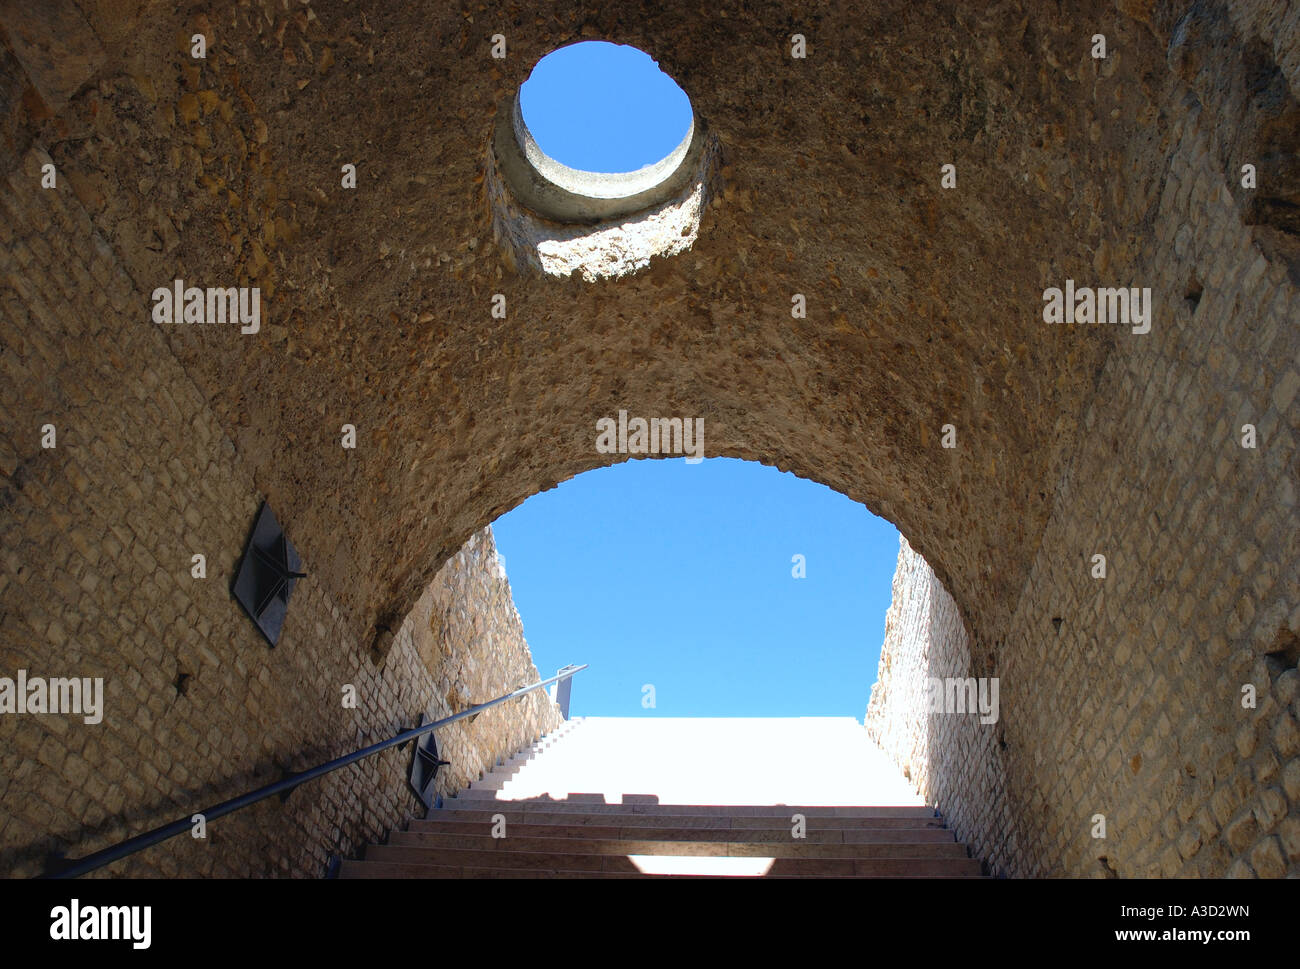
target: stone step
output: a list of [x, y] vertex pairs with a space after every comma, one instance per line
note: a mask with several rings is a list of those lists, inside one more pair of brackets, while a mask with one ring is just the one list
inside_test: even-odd
[[343, 860], [337, 876], [342, 879], [423, 878], [623, 878], [662, 877], [645, 875], [638, 871], [622, 872], [574, 871], [550, 869], [503, 869], [417, 864], [390, 862]]
[[527, 745], [519, 750], [514, 752], [513, 757], [523, 753], [539, 753], [555, 746], [564, 739], [564, 735], [558, 735], [547, 737]]
[[[369, 845], [365, 853], [365, 861], [432, 865], [444, 867], [512, 869], [539, 869], [592, 872], [627, 872], [640, 871], [626, 854], [591, 854], [513, 850], [421, 848], [404, 845]], [[848, 875], [871, 876], [892, 875], [981, 874], [980, 861], [968, 858], [866, 858], [844, 857], [775, 858], [768, 871], [773, 873], [805, 876]], [[724, 857], [753, 857], [740, 855], [729, 855]]]
[[[510, 755], [438, 809], [390, 833], [386, 844], [368, 846], [360, 860], [345, 861], [338, 874], [347, 878], [613, 878], [676, 877], [981, 878], [981, 867], [932, 807], [922, 805], [852, 718], [833, 719], [633, 721], [597, 718], [575, 738], [576, 720]], [[792, 776], [765, 776], [754, 759], [758, 750], [769, 760], [774, 749], [800, 765]], [[506, 817], [507, 838], [493, 838], [494, 818]], [[793, 816], [805, 818], [804, 838], [792, 838]], [[798, 759], [806, 749], [819, 752], [810, 759]], [[802, 798], [814, 804], [778, 803]]]
[[[790, 817], [706, 815], [557, 812], [520, 812], [505, 806], [477, 809], [449, 807], [430, 812], [425, 821], [414, 820], [410, 822], [414, 830], [420, 826], [460, 821], [486, 824], [498, 815], [504, 816], [510, 824], [523, 824], [578, 826], [635, 826], [689, 828], [790, 828]], [[805, 818], [808, 830], [849, 829], [877, 830], [882, 829], [946, 829], [941, 818], [858, 818], [814, 816]]]
[[[461, 866], [441, 866], [392, 862], [344, 860], [337, 877], [349, 879], [473, 878], [580, 878], [669, 878], [720, 877], [708, 875], [665, 875], [647, 874], [637, 871], [608, 872], [600, 871], [576, 871], [556, 869], [525, 869], [469, 868]], [[879, 875], [822, 875], [831, 878], [945, 879], [981, 879], [981, 875], [934, 874], [930, 875]], [[763, 877], [775, 878], [796, 878], [805, 876], [770, 872]]]
[[513, 762], [524, 763], [535, 761], [545, 748], [541, 747], [538, 748], [530, 748], [526, 750], [517, 752], [507, 759], [506, 764]]
[[503, 762], [495, 765], [489, 770], [488, 774], [495, 774], [505, 771], [511, 771], [536, 761], [541, 754], [550, 748], [554, 747], [557, 742], [563, 738], [562, 734], [548, 737], [529, 745], [513, 754]]
[[796, 812], [807, 817], [886, 818], [938, 818], [936, 812], [929, 806], [763, 805], [701, 805], [659, 804], [649, 800], [626, 800], [621, 804], [607, 804], [601, 795], [570, 794], [566, 800], [526, 800], [496, 799], [497, 791], [469, 789], [443, 801], [447, 809], [465, 808], [483, 810], [492, 805], [527, 814], [538, 813], [639, 814], [753, 817], [757, 816], [790, 818]]
[[[664, 826], [661, 819], [643, 818], [644, 824], [578, 824], [507, 821], [507, 832], [510, 837], [637, 839], [647, 840], [780, 842], [791, 840], [791, 826], [752, 826], [728, 824], [727, 819], [709, 818], [700, 820], [712, 823], [705, 825], [682, 825]], [[955, 839], [952, 832], [940, 826], [918, 827], [905, 819], [884, 819], [873, 824], [904, 821], [906, 826], [864, 828], [846, 819], [826, 819], [842, 826], [820, 828], [814, 821], [806, 829], [806, 840], [811, 843], [840, 844], [929, 843], [953, 843]], [[486, 814], [481, 820], [409, 821], [407, 833], [481, 836], [490, 833], [494, 822]], [[741, 819], [750, 823], [767, 819]]]
[[937, 859], [968, 858], [966, 847], [955, 842], [816, 842], [806, 839], [791, 839], [787, 830], [784, 841], [720, 838], [710, 840], [636, 837], [626, 838], [562, 838], [529, 836], [507, 830], [507, 838], [494, 838], [485, 831], [478, 835], [395, 831], [390, 834], [388, 845], [437, 851], [460, 850], [535, 852], [557, 855], [571, 853], [610, 855], [676, 855], [742, 857], [875, 859], [882, 858]]
[[[510, 776], [499, 774], [500, 768], [496, 768], [482, 779], [471, 783], [471, 787], [466, 790], [500, 792], [503, 786], [509, 782]], [[456, 797], [464, 795], [468, 791], [462, 791]]]

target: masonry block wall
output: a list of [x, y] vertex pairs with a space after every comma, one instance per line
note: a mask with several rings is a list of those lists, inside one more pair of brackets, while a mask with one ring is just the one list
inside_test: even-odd
[[[1099, 613], [1101, 598], [1049, 599], [1069, 607], [1038, 611], [1064, 657], [1054, 670], [1026, 650], [1005, 665], [979, 671], [971, 663], [969, 636], [956, 605], [927, 564], [903, 539], [900, 548], [879, 671], [866, 714], [867, 731], [996, 875], [1090, 877], [1295, 876], [1300, 852], [1300, 685], [1294, 629], [1275, 607], [1254, 645], [1239, 624], [1235, 648], [1226, 634], [1213, 636], [1195, 650], [1182, 650], [1173, 670], [1146, 669], [1136, 680], [1123, 674], [1142, 653], [1108, 635], [1108, 623]], [[929, 683], [998, 676], [998, 720], [987, 724], [971, 708], [930, 710]], [[1031, 812], [1015, 809], [1016, 782], [1035, 788]], [[1127, 716], [1110, 714], [1104, 701], [1110, 691], [1126, 698]], [[1192, 705], [1202, 695], [1219, 707], [1207, 731], [1205, 711]], [[1251, 685], [1257, 704], [1243, 707], [1241, 687]], [[1047, 794], [1036, 791], [1043, 777], [1056, 778]], [[1105, 837], [1097, 837], [1097, 813], [1106, 816]], [[1170, 626], [1153, 613], [1147, 621], [1166, 630]], [[1177, 643], [1153, 649], [1173, 657]], [[1060, 843], [1060, 857], [1041, 846]], [[1116, 644], [1108, 657], [1101, 642]], [[1082, 633], [1066, 625], [1088, 624]], [[1236, 592], [1235, 603], [1252, 594]]]
[[[441, 717], [537, 678], [486, 529], [446, 564], [381, 657], [349, 632], [308, 555], [278, 645], [271, 650], [229, 595], [228, 583], [261, 498], [253, 475], [156, 328], [113, 325], [132, 299], [133, 284], [74, 193], [26, 188], [48, 157], [34, 149], [0, 195], [0, 419], [0, 504], [4, 510], [0, 668], [8, 675], [104, 677], [104, 721], [94, 726], [64, 715], [0, 716], [0, 872], [19, 876], [40, 873], [48, 851], [76, 857], [414, 725], [419, 714]], [[352, 852], [406, 817], [418, 805], [406, 786], [410, 750], [391, 751], [302, 787], [283, 804], [276, 798], [212, 824], [206, 840], [179, 837], [104, 870], [109, 875], [321, 875], [331, 854]], [[441, 748], [454, 765], [440, 781], [445, 794], [560, 722], [556, 707], [541, 694], [447, 730]], [[56, 429], [56, 447], [43, 449], [32, 434], [48, 423]], [[207, 579], [192, 578], [192, 554], [206, 554]], [[343, 707], [343, 687], [356, 687], [356, 709]]]
[[[901, 537], [878, 672], [864, 720], [867, 732], [896, 763], [915, 789], [942, 813], [950, 826], [995, 873], [1010, 874], [1015, 864], [1014, 851], [1009, 854], [1003, 837], [1014, 830], [1014, 820], [1005, 814], [1006, 765], [1002, 762], [998, 723], [980, 723], [977, 683], [974, 707], [967, 706], [968, 694], [962, 696], [963, 713], [931, 713], [928, 682], [934, 679], [949, 689], [951, 680], [972, 678], [969, 637], [957, 606], [922, 557]], [[1004, 698], [998, 693], [998, 715]]]
[[[1169, 163], [1136, 275], [1152, 284], [1167, 321], [1144, 341], [1122, 342], [1103, 370], [998, 661], [981, 672], [1004, 676], [1005, 756], [1022, 762], [1008, 781], [1004, 813], [1017, 818], [1007, 850], [1022, 873], [1284, 876], [1300, 865], [1300, 738], [1296, 692], [1300, 628], [1300, 541], [1296, 502], [1300, 422], [1300, 248], [1265, 219], [1254, 223], [1237, 202], [1241, 155], [1223, 146], [1225, 131], [1193, 91], [1179, 84], [1170, 91], [1187, 108], [1173, 127]], [[1300, 25], [1294, 17], [1271, 41], [1294, 64]], [[1089, 836], [1094, 813], [1108, 818], [1105, 840]], [[1093, 555], [1106, 555], [1106, 578], [1093, 578]], [[1258, 448], [1242, 447], [1248, 423], [1258, 437]], [[1257, 706], [1242, 707], [1247, 684], [1257, 693]]]
[[[475, 533], [457, 555], [448, 560], [404, 622], [394, 642], [395, 653], [419, 657], [413, 680], [430, 680], [430, 715], [437, 719], [553, 675], [553, 669], [540, 674], [532, 660], [502, 561], [498, 556], [491, 527]], [[493, 767], [501, 759], [562, 725], [563, 719], [547, 690], [539, 690], [446, 728], [438, 734], [440, 755], [453, 763], [439, 772], [437, 792], [446, 796], [459, 792]]]
[[[1120, 254], [1133, 261], [1133, 277], [1152, 286], [1165, 323], [1141, 339], [1121, 339], [1103, 367], [1004, 640], [974, 643], [947, 592], [906, 544], [902, 549], [878, 687], [867, 715], [874, 734], [996, 872], [1014, 875], [1279, 877], [1300, 872], [1300, 548], [1296, 504], [1300, 419], [1300, 251], [1285, 205], [1241, 191], [1242, 163], [1259, 157], [1282, 195], [1295, 187], [1300, 19], [1262, 3], [1155, 7], [1151, 28], [1165, 42], [1172, 71], [1158, 109], [1171, 122], [1164, 144], [1168, 157], [1143, 227], [1150, 241], [1125, 254], [1135, 240], [1098, 250], [1098, 266]], [[1001, 720], [990, 728], [968, 715], [924, 714], [924, 680], [928, 677], [998, 677]], [[1231, 56], [1233, 37], [1252, 37], [1244, 56]], [[1095, 555], [1105, 555], [1105, 577], [1097, 576]], [[1242, 447], [1248, 433], [1258, 434], [1258, 448]]]

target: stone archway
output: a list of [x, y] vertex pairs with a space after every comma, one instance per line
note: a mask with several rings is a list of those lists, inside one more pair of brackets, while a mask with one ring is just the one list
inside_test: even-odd
[[[239, 177], [262, 197], [235, 265], [270, 288], [267, 338], [236, 340], [212, 330], [169, 333], [172, 348], [233, 432], [237, 446], [348, 607], [359, 637], [398, 618], [432, 572], [474, 530], [531, 493], [603, 461], [592, 449], [594, 421], [614, 412], [703, 416], [709, 424], [708, 454], [757, 459], [826, 483], [893, 519], [937, 567], [983, 639], [997, 639], [1019, 586], [1113, 333], [1042, 326], [1040, 291], [1059, 277], [1089, 275], [1096, 251], [1123, 247], [1112, 226], [1129, 224], [1154, 182], [1128, 193], [1122, 208], [1074, 163], [1093, 156], [1118, 169], [1143, 130], [1142, 49], [1154, 56], [1154, 38], [1136, 24], [1117, 72], [1106, 79], [1087, 61], [1021, 88], [1018, 79], [1043, 74], [1036, 50], [1077, 47], [1074, 23], [1021, 23], [1009, 13], [978, 24], [901, 5], [867, 22], [845, 11], [814, 18], [818, 40], [809, 59], [791, 60], [784, 28], [754, 20], [704, 29], [694, 15], [626, 13], [539, 31], [519, 24], [506, 61], [473, 60], [474, 28], [456, 12], [376, 13], [369, 33], [341, 13], [325, 42], [337, 63], [289, 99], [281, 92], [293, 66], [253, 55], [261, 42], [293, 51], [303, 34], [294, 23], [274, 40], [245, 25], [212, 28], [239, 68], [217, 56], [203, 70], [220, 103], [254, 105], [251, 135], [261, 172], [233, 171], [207, 205], [200, 191], [174, 257], [184, 266], [221, 265], [231, 250], [217, 230]], [[510, 274], [490, 238], [480, 179], [494, 110], [544, 52], [574, 37], [596, 34], [639, 45], [659, 58], [721, 138], [727, 155], [723, 187], [695, 249], [628, 280], [590, 285]], [[1080, 66], [1098, 92], [1126, 89], [1135, 103], [1095, 144], [1071, 116]], [[239, 139], [217, 109], [186, 123], [187, 90], [175, 88], [178, 130], [218, 152]], [[958, 163], [958, 191], [940, 189], [940, 165]], [[336, 446], [342, 423], [359, 428], [355, 453]], [[358, 190], [339, 189], [338, 167], [358, 165]], [[997, 38], [1001, 57], [978, 55], [972, 37]], [[183, 166], [177, 176], [188, 196], [203, 178]], [[945, 423], [959, 429], [955, 451], [938, 447]], [[491, 294], [506, 296], [507, 319], [492, 319]], [[791, 318], [793, 294], [807, 297], [808, 318]], [[1083, 227], [1071, 210], [1102, 213]]]

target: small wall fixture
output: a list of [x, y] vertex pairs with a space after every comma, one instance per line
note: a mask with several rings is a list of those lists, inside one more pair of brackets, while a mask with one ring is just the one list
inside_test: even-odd
[[[450, 762], [440, 758], [434, 733], [430, 731], [417, 739], [408, 780], [411, 788], [419, 800], [424, 804], [426, 811], [434, 808], [438, 801], [434, 786], [439, 769], [444, 766], [449, 766]], [[426, 721], [422, 713], [416, 726], [422, 726]]]
[[263, 501], [238, 565], [231, 589], [232, 594], [272, 647], [277, 643], [287, 611], [287, 604], [296, 580], [305, 577], [298, 554], [284, 533], [268, 504]]

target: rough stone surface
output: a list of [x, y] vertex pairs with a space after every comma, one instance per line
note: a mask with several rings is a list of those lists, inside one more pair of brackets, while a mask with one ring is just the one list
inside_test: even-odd
[[[1288, 743], [1289, 712], [1276, 700], [1288, 694], [1295, 677], [1294, 652], [1274, 651], [1241, 678], [1258, 686], [1259, 704], [1253, 709], [1226, 702], [1227, 717], [1171, 720], [1166, 711], [1184, 708], [1198, 695], [1239, 699], [1236, 685], [1210, 681], [1208, 665], [1149, 679], [1147, 691], [1115, 664], [1092, 671], [1085, 665], [1069, 665], [1057, 672], [1040, 670], [1033, 658], [1012, 654], [1003, 666], [978, 673], [972, 667], [968, 635], [954, 602], [925, 561], [903, 539], [900, 548], [879, 671], [864, 720], [868, 731], [929, 803], [934, 803], [995, 874], [1020, 876], [1119, 877], [1279, 877], [1300, 875], [1300, 788], [1300, 759]], [[968, 713], [928, 710], [927, 680], [982, 676], [999, 677], [999, 719], [987, 725]], [[1027, 761], [1039, 779], [1056, 781], [1033, 799], [1031, 811], [1017, 810], [1015, 798]], [[1136, 709], [1126, 723], [1108, 714], [1102, 700], [1111, 693], [1132, 697]], [[1024, 733], [1026, 723], [1049, 724], [1054, 728], [1043, 738]], [[1065, 655], [1073, 639], [1063, 619], [1058, 635]], [[1105, 837], [1095, 838], [1097, 813], [1106, 816]], [[1223, 732], [1236, 723], [1235, 740]], [[1069, 849], [1054, 856], [1054, 843]], [[1282, 789], [1275, 785], [1281, 762]], [[1148, 793], [1159, 784], [1160, 799]]]
[[[998, 743], [999, 723], [982, 724], [978, 715], [954, 712], [930, 713], [927, 680], [979, 678], [972, 669], [968, 635], [954, 600], [944, 589], [926, 562], [903, 538], [900, 547], [877, 678], [864, 720], [868, 735], [892, 758], [920, 795], [943, 812], [955, 831], [978, 835], [971, 851], [985, 859], [995, 874], [1019, 874], [1015, 857], [1010, 862], [1000, 849], [1015, 820], [1006, 815], [1003, 794], [1006, 770]], [[999, 720], [1009, 714], [1006, 697], [999, 692]]]
[[[974, 757], [980, 779], [949, 778], [974, 827], [960, 833], [1001, 869], [1016, 872], [1272, 874], [1296, 842], [1285, 820], [1238, 852], [1224, 832], [1285, 778], [1297, 745], [1295, 710], [1275, 698], [1270, 663], [1294, 666], [1300, 622], [1300, 540], [1295, 524], [1300, 378], [1296, 159], [1300, 16], [1275, 2], [900, 3], [705, 8], [683, 3], [517, 6], [220, 0], [198, 13], [116, 0], [49, 0], [72, 73], [14, 40], [23, 4], [1, 5], [0, 372], [3, 662], [105, 675], [123, 734], [44, 719], [45, 738], [5, 722], [4, 845], [98, 837], [280, 768], [278, 761], [410, 718], [422, 699], [416, 655], [396, 652], [401, 625], [440, 568], [477, 531], [530, 495], [612, 458], [594, 450], [595, 420], [618, 413], [704, 417], [707, 454], [755, 459], [821, 481], [894, 521], [950, 593], [968, 632], [971, 675], [1003, 678], [1002, 767]], [[718, 140], [725, 165], [693, 247], [626, 278], [591, 284], [517, 272], [493, 240], [484, 169], [494, 114], [547, 51], [595, 36], [641, 47], [675, 78]], [[247, 856], [181, 845], [162, 871], [244, 871], [253, 856], [282, 871], [307, 870], [299, 858], [374, 833], [406, 803], [397, 783], [383, 812], [356, 814], [355, 799], [379, 787], [348, 774], [308, 807], [266, 806], [234, 841]], [[309, 564], [280, 648], [266, 652], [223, 588], [260, 495], [268, 498]], [[150, 323], [150, 292], [178, 277], [195, 286], [261, 286], [263, 331]], [[1043, 324], [1042, 291], [1065, 282], [1153, 288], [1153, 330]], [[368, 696], [407, 697], [371, 707], [364, 727], [333, 708], [335, 690], [355, 676]], [[1083, 820], [1097, 812], [1111, 818], [1104, 861]], [[1243, 713], [1236, 697], [1247, 680], [1259, 689], [1259, 707]], [[205, 586], [188, 578], [194, 551], [209, 555]], [[206, 61], [188, 55], [194, 31], [210, 37]], [[61, 173], [57, 190], [39, 188], [43, 160]], [[1259, 189], [1239, 187], [1244, 163], [1258, 165]], [[957, 165], [957, 189], [940, 189], [940, 165]], [[793, 32], [808, 37], [807, 59], [788, 56]], [[60, 447], [40, 448], [42, 424], [57, 425]], [[343, 423], [358, 428], [357, 450], [338, 446]], [[1239, 447], [1242, 424], [1256, 425], [1260, 447]], [[489, 57], [495, 32], [508, 36], [507, 60]], [[1087, 570], [1099, 551], [1111, 569], [1100, 583]], [[1088, 56], [1097, 31], [1107, 33], [1108, 58]], [[357, 189], [339, 187], [344, 163], [357, 165]], [[1244, 755], [1235, 740], [1247, 719], [1257, 727]], [[790, 316], [795, 293], [808, 298], [807, 319]], [[507, 296], [507, 318], [491, 317], [494, 293]]]
[[[550, 676], [554, 670], [540, 675], [533, 663], [490, 527], [474, 534], [459, 553], [443, 566], [397, 634], [395, 648], [416, 654], [432, 680], [435, 719]], [[503, 755], [509, 755], [564, 722], [544, 689], [451, 726], [438, 734], [440, 754], [453, 763], [439, 772], [437, 791], [445, 796], [458, 792], [490, 770]]]

